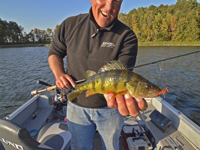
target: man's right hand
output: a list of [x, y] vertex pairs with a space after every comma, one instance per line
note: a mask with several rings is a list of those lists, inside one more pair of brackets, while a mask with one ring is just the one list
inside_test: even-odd
[[61, 76], [56, 78], [56, 84], [58, 88], [63, 89], [67, 89], [71, 87], [71, 86], [75, 87], [76, 84], [71, 77], [67, 74], [65, 74], [61, 75]]
[[75, 83], [71, 77], [67, 74], [65, 74], [63, 63], [63, 59], [60, 57], [56, 55], [52, 55], [48, 57], [49, 65], [56, 79], [56, 84], [58, 88], [62, 89], [66, 89], [71, 87], [71, 84], [74, 88], [76, 84]]

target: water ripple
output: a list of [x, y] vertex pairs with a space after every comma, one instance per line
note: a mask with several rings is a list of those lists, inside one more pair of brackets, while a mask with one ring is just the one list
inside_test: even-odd
[[[165, 99], [172, 105], [177, 109], [181, 111], [192, 120], [200, 126], [200, 99], [199, 100], [200, 95], [199, 90], [200, 92], [200, 79], [199, 81], [200, 75], [200, 53], [193, 54], [195, 55], [190, 55], [167, 61], [162, 62], [144, 67], [134, 69], [134, 71], [142, 75], [154, 83], [158, 84], [162, 88], [168, 87], [170, 90], [166, 95]], [[138, 57], [137, 61], [137, 65], [140, 65], [146, 63], [164, 59], [188, 53], [195, 51], [200, 50], [200, 47], [139, 47]]]

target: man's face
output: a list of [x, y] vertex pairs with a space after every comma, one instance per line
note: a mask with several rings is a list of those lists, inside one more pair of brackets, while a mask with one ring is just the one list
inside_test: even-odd
[[121, 5], [122, 0], [90, 0], [90, 1], [92, 4], [92, 9], [93, 15], [97, 23], [100, 27], [106, 27], [110, 25], [116, 18], [119, 12]]

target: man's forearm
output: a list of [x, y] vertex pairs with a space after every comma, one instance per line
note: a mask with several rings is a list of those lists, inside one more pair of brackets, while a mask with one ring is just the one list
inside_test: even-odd
[[63, 59], [60, 57], [56, 55], [52, 55], [48, 57], [48, 59], [49, 65], [56, 79], [57, 79], [64, 74], [65, 74], [63, 63]]

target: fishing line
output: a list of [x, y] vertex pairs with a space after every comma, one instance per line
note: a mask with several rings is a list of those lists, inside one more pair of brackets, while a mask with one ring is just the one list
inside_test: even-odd
[[[200, 52], [200, 50], [197, 51], [188, 53], [176, 56], [164, 59], [152, 62], [140, 65], [134, 67], [126, 68], [128, 69], [132, 69], [141, 67], [150, 65], [165, 61], [177, 58], [189, 55], [193, 54], [198, 53]], [[76, 81], [76, 83], [79, 83], [85, 81], [85, 79], [80, 80]]]
[[180, 55], [168, 58], [160, 60], [157, 61], [144, 64], [133, 67], [127, 69], [132, 69], [141, 67], [153, 64], [158, 63], [160, 62], [169, 60], [181, 57], [193, 54], [198, 53], [200, 52], [199, 50], [194, 52], [193, 52]]

